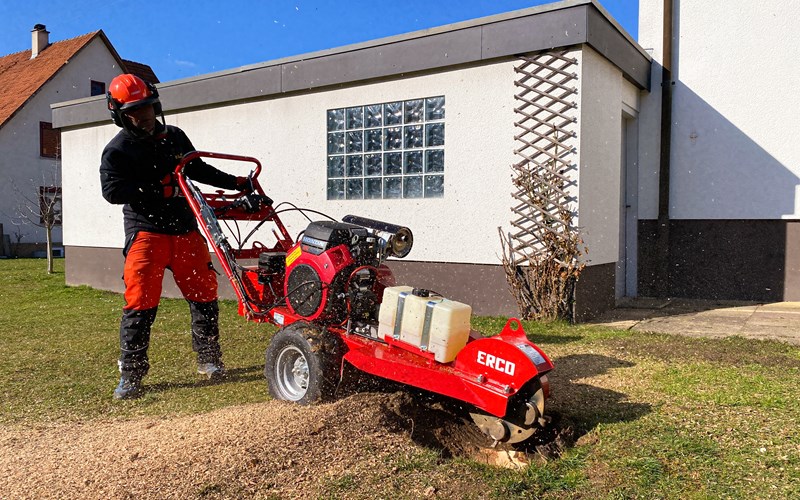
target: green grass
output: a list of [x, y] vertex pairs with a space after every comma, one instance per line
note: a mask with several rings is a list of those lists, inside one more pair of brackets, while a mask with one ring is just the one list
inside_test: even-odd
[[[430, 486], [446, 496], [469, 498], [800, 498], [800, 349], [784, 344], [735, 338], [713, 340], [631, 332], [584, 325], [523, 323], [526, 333], [554, 360], [549, 408], [561, 428], [571, 428], [578, 442], [566, 444], [560, 456], [535, 460], [521, 471], [498, 469], [465, 458], [444, 459], [438, 451], [422, 448], [418, 454], [402, 455], [374, 464], [375, 476], [358, 477], [348, 474], [320, 478], [321, 497], [387, 497], [392, 491], [405, 498]], [[218, 385], [203, 384], [195, 372], [195, 359], [190, 347], [188, 307], [183, 300], [162, 300], [149, 351], [152, 365], [147, 381], [150, 389], [141, 400], [119, 403], [109, 397], [117, 381], [118, 329], [122, 296], [81, 287], [64, 287], [63, 260], [56, 261], [57, 274], [45, 275], [43, 260], [0, 260], [0, 424], [29, 426], [54, 421], [87, 421], [148, 415], [168, 416], [203, 413], [216, 408], [268, 400], [262, 369], [264, 352], [274, 328], [247, 322], [237, 315], [234, 302], [221, 303], [222, 344], [232, 380]], [[508, 318], [474, 317], [473, 327], [488, 334], [500, 333]], [[211, 478], [196, 495], [213, 498], [226, 488]]]
[[0, 260], [0, 378], [3, 382], [0, 392], [0, 422], [30, 422], [54, 420], [81, 420], [139, 415], [162, 415], [195, 413], [235, 404], [268, 400], [263, 374], [264, 351], [274, 327], [246, 322], [236, 314], [236, 303], [225, 301], [221, 302], [221, 341], [230, 378], [230, 383], [211, 386], [196, 375], [196, 361], [191, 345], [188, 304], [181, 299], [163, 299], [152, 331], [150, 351], [151, 369], [147, 381], [149, 389], [140, 401], [116, 403], [110, 397], [119, 377], [116, 362], [119, 350], [118, 330], [123, 302], [121, 295], [84, 288], [64, 286], [63, 260], [56, 260], [56, 273], [47, 276], [42, 260]]
[[677, 367], [666, 367], [654, 376], [654, 380], [661, 385], [666, 393], [676, 398], [687, 401], [710, 402], [720, 406], [741, 407], [755, 407], [771, 410], [791, 409], [795, 411], [800, 410], [800, 400], [798, 400], [798, 388], [795, 383], [798, 369], [789, 369], [788, 374], [796, 376], [787, 378], [786, 373], [773, 371], [765, 372], [762, 367], [753, 365], [740, 367], [721, 367], [706, 363], [692, 363]]
[[511, 472], [505, 469], [483, 465], [469, 464], [476, 473], [487, 480], [492, 487], [492, 497], [500, 499], [515, 498], [538, 498], [546, 496], [557, 496], [577, 491], [587, 485], [586, 466], [586, 450], [570, 450], [557, 460], [548, 462], [544, 464], [534, 464], [518, 472]]

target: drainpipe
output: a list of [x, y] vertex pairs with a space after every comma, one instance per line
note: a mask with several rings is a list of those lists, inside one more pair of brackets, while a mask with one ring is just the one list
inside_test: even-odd
[[658, 216], [656, 234], [656, 250], [657, 258], [655, 291], [658, 297], [668, 297], [671, 291], [670, 274], [670, 260], [669, 243], [670, 221], [669, 217], [670, 197], [670, 168], [672, 105], [672, 91], [674, 83], [671, 74], [673, 39], [673, 0], [664, 0], [663, 25], [663, 46], [661, 92], [660, 155]]

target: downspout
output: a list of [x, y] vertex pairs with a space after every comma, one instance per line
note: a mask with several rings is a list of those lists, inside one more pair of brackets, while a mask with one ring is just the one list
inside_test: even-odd
[[670, 166], [672, 115], [672, 91], [674, 83], [671, 74], [673, 39], [673, 0], [664, 0], [663, 25], [663, 47], [661, 93], [660, 150], [659, 185], [659, 197], [656, 236], [656, 247], [657, 261], [655, 290], [658, 297], [666, 297], [670, 295], [671, 288], [670, 277], [670, 221], [669, 217], [670, 199]]

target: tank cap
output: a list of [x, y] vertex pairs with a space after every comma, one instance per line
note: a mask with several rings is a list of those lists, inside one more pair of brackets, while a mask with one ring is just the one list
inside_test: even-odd
[[417, 288], [413, 288], [412, 291], [412, 295], [420, 297], [429, 297], [431, 294], [430, 290], [426, 289]]

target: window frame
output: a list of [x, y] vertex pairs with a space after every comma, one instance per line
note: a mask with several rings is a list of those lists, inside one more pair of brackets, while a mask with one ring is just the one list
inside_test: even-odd
[[[39, 156], [45, 158], [61, 159], [61, 136], [60, 129], [51, 127], [53, 123], [41, 121], [39, 123]], [[49, 147], [51, 142], [54, 151], [50, 152], [47, 148]]]
[[[105, 95], [106, 93], [106, 86], [105, 82], [100, 81], [90, 80], [90, 96]], [[96, 86], [103, 88], [99, 92], [95, 92]]]

